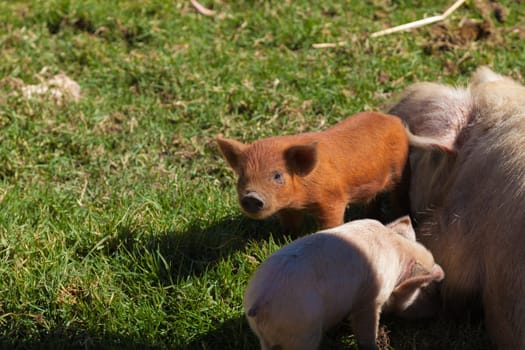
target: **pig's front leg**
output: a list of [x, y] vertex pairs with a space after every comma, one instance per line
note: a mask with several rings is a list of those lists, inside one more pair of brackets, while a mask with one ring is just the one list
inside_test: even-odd
[[335, 201], [331, 200], [330, 202], [324, 203], [317, 208], [316, 213], [316, 218], [318, 222], [320, 229], [326, 229], [341, 225], [344, 223], [344, 215], [346, 207], [346, 201], [342, 200]]
[[379, 322], [380, 308], [375, 302], [368, 306], [362, 306], [358, 311], [352, 311], [350, 318], [351, 318], [351, 324], [352, 330], [358, 342], [359, 349], [364, 350], [377, 350], [376, 341]]
[[287, 209], [283, 209], [276, 214], [281, 224], [284, 234], [290, 234], [294, 236], [298, 236], [300, 234], [304, 218], [304, 214], [301, 210]]

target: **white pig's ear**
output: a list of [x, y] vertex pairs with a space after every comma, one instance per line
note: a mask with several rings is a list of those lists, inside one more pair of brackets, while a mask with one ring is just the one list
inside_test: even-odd
[[240, 159], [244, 151], [248, 146], [240, 142], [230, 139], [223, 138], [221, 135], [218, 135], [216, 139], [219, 149], [225, 159], [233, 170], [238, 174], [239, 174]]
[[416, 241], [416, 237], [415, 233], [410, 217], [406, 215], [386, 225], [386, 227], [390, 228], [391, 229], [396, 233], [401, 235], [410, 240], [415, 241]]
[[409, 275], [397, 286], [396, 286], [391, 296], [391, 299], [393, 303], [398, 310], [403, 310], [412, 303], [418, 289], [422, 288], [434, 281], [442, 281], [445, 275], [442, 269], [438, 264], [434, 264], [433, 268], [429, 271], [415, 261], [414, 263], [409, 266], [410, 271], [406, 271], [402, 274]]
[[442, 269], [438, 264], [435, 264], [430, 272], [417, 262], [415, 262], [410, 267], [411, 271], [408, 271], [408, 277], [403, 281], [394, 289], [394, 293], [402, 293], [413, 292], [417, 289], [423, 287], [427, 284], [434, 281], [441, 281], [445, 277], [444, 273]]
[[303, 145], [296, 145], [292, 146], [285, 150], [284, 155], [287, 167], [289, 171], [296, 174], [300, 176], [305, 176], [309, 174], [315, 167], [317, 163], [317, 142], [313, 142]]

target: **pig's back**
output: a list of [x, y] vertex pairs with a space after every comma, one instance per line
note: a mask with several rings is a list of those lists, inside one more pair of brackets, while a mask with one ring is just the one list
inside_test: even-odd
[[[504, 244], [507, 238], [514, 243], [525, 247], [525, 237], [523, 233], [525, 227], [525, 115], [511, 117], [498, 123], [495, 127], [486, 130], [473, 141], [474, 145], [467, 144], [464, 150], [458, 154], [458, 167], [455, 174], [456, 180], [449, 193], [448, 200], [445, 204], [445, 208], [449, 208], [448, 215], [455, 213], [461, 218], [455, 221], [462, 226], [462, 232], [481, 231], [489, 244], [482, 249], [489, 249], [495, 245]], [[494, 235], [498, 235], [498, 239], [494, 240]]]
[[390, 189], [401, 180], [408, 156], [408, 140], [401, 120], [395, 116], [370, 112], [363, 112], [350, 117], [319, 135], [318, 147], [320, 156], [320, 162], [315, 174], [316, 178], [329, 179], [340, 186], [349, 196], [349, 201], [366, 201], [374, 197], [380, 192]]
[[[506, 291], [521, 290], [525, 281], [525, 209], [525, 113], [519, 112], [520, 108], [525, 112], [525, 105], [519, 107], [520, 102], [512, 95], [513, 107], [509, 109], [502, 106], [504, 102], [492, 88], [485, 91], [493, 97], [482, 95], [483, 103], [476, 105], [483, 113], [469, 129], [469, 139], [458, 151], [457, 160], [451, 174], [451, 182], [436, 220], [430, 225], [440, 225], [440, 240], [424, 235], [419, 235], [434, 253], [436, 260], [441, 263], [447, 274], [444, 295], [454, 295], [458, 290], [462, 293], [476, 293], [486, 284], [503, 286]], [[520, 100], [525, 102], [525, 92]], [[453, 254], [448, 247], [454, 247]], [[505, 89], [499, 92], [504, 95]]]
[[[245, 300], [245, 306], [271, 304], [270, 313], [275, 320], [285, 318], [279, 314], [285, 310], [288, 319], [295, 313], [302, 318], [307, 304], [322, 312], [321, 318], [323, 329], [327, 329], [347, 316], [355, 302], [360, 302], [362, 292], [369, 298], [374, 298], [376, 284], [369, 256], [367, 256], [367, 237], [373, 233], [367, 225], [350, 224], [343, 233], [339, 227], [300, 238], [272, 254], [256, 271], [248, 287], [258, 292], [246, 291], [251, 300]], [[308, 295], [308, 302], [304, 301]]]

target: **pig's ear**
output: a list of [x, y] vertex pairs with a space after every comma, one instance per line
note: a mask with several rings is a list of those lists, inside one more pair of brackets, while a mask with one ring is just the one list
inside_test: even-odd
[[410, 240], [415, 241], [416, 239], [415, 231], [414, 231], [410, 217], [406, 215], [386, 225], [386, 227], [387, 227], [391, 229], [398, 234], [399, 234]]
[[386, 309], [393, 311], [410, 318], [434, 314], [436, 311], [436, 305], [432, 300], [432, 292], [428, 294], [420, 289], [434, 281], [441, 281], [444, 277], [444, 273], [439, 265], [434, 264], [433, 268], [429, 271], [413, 261], [407, 270], [403, 272], [400, 283], [396, 286], [387, 303]]
[[406, 124], [404, 126], [409, 141], [409, 145], [417, 148], [430, 149], [438, 149], [443, 152], [447, 154], [456, 154], [457, 152], [454, 146], [454, 143], [446, 140], [441, 139], [437, 137], [431, 137], [416, 135], [412, 133]]
[[414, 263], [409, 266], [409, 270], [402, 273], [409, 276], [401, 282], [394, 290], [392, 296], [399, 302], [408, 301], [416, 290], [425, 286], [434, 281], [442, 281], [445, 275], [442, 269], [438, 264], [434, 264], [433, 269], [429, 271], [415, 261]]
[[317, 163], [317, 142], [313, 142], [303, 145], [297, 145], [289, 147], [285, 152], [284, 155], [287, 167], [289, 171], [296, 174], [300, 176], [305, 176], [309, 174], [314, 168]]
[[239, 168], [241, 155], [248, 146], [240, 142], [230, 139], [223, 138], [221, 135], [218, 135], [216, 139], [219, 149], [223, 156], [226, 160], [232, 169], [237, 173], [239, 173]]

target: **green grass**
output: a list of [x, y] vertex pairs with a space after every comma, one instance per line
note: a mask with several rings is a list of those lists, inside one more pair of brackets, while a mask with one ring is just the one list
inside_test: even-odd
[[[480, 40], [457, 40], [457, 27], [463, 18], [482, 18], [472, 1], [455, 12], [446, 23], [449, 36], [438, 38], [431, 27], [370, 40], [366, 36], [376, 30], [442, 12], [451, 1], [232, 1], [202, 1], [218, 13], [213, 19], [196, 13], [189, 1], [0, 0], [0, 304], [0, 348], [39, 349], [103, 348], [110, 349], [254, 349], [258, 344], [243, 318], [242, 295], [251, 274], [263, 259], [291, 239], [280, 235], [276, 221], [256, 222], [243, 218], [237, 208], [234, 177], [219, 155], [213, 139], [217, 133], [247, 141], [266, 136], [322, 129], [360, 110], [381, 109], [392, 95], [414, 81], [435, 80], [462, 85], [476, 66], [486, 63], [503, 73], [525, 81], [525, 47], [522, 42], [524, 14], [518, 2], [502, 3], [510, 11], [504, 23], [494, 21], [494, 33]], [[393, 349], [474, 349], [491, 348], [480, 324], [451, 324], [446, 321], [407, 322], [391, 317], [382, 321]], [[55, 103], [46, 96], [27, 100], [19, 92], [20, 83], [33, 84], [62, 71], [81, 85], [83, 98], [78, 102]], [[347, 321], [326, 335], [323, 349], [352, 349], [356, 347]], [[312, 43], [346, 41], [348, 45], [334, 49], [312, 49]]]

